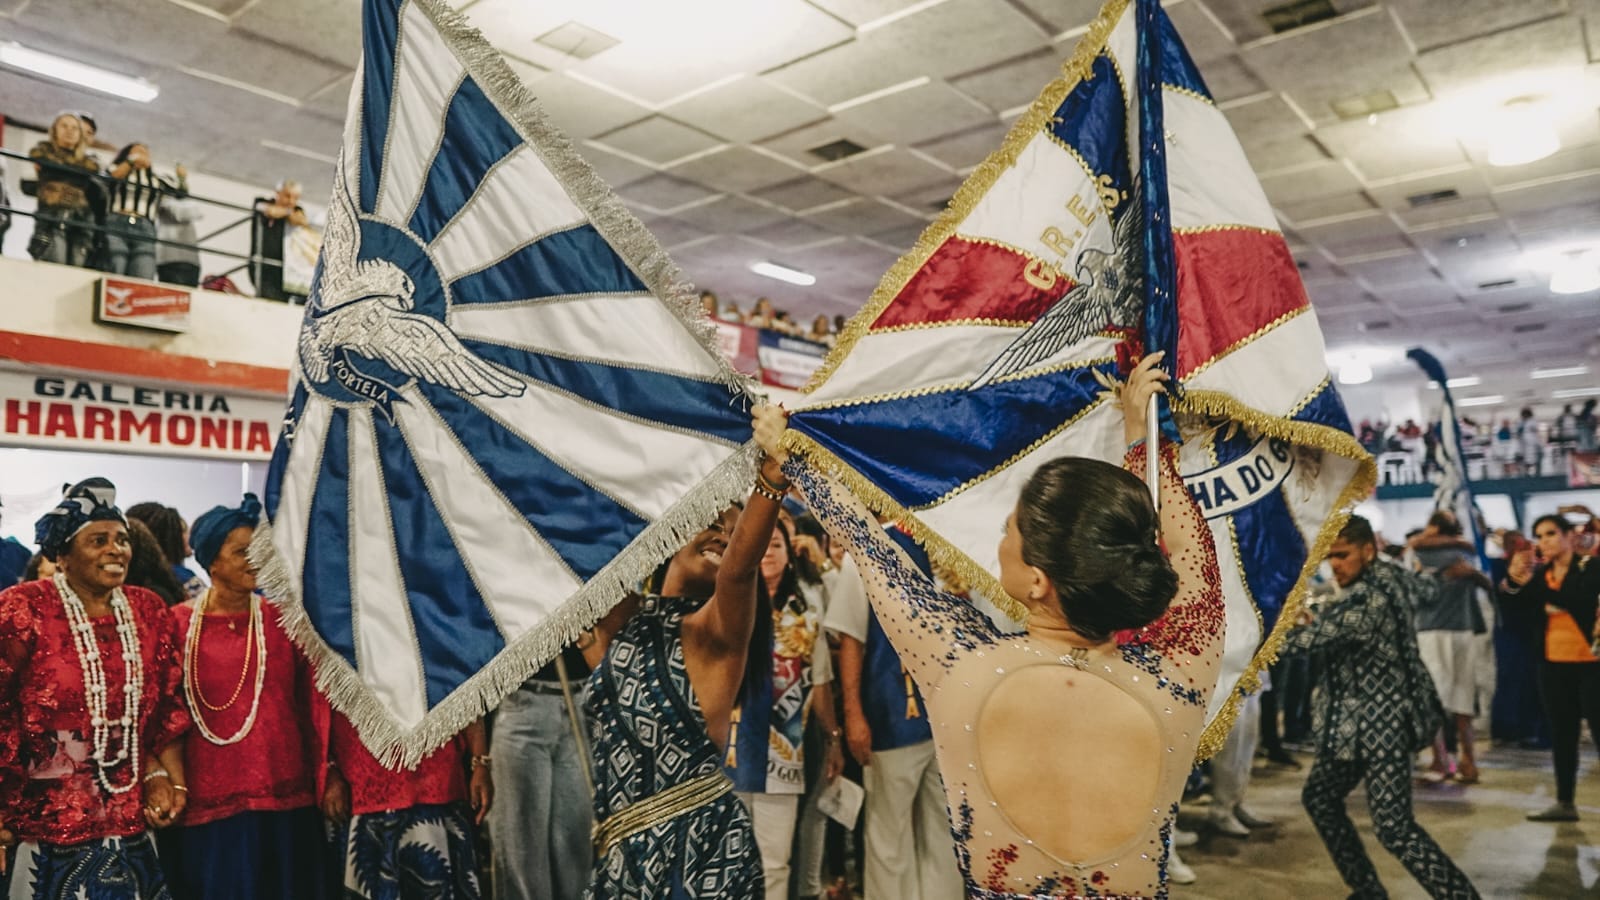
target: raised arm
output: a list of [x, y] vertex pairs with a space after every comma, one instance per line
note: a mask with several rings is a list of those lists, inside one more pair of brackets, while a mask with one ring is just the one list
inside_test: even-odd
[[771, 537], [781, 503], [782, 491], [787, 489], [788, 481], [775, 461], [769, 457], [763, 461], [757, 483], [728, 540], [718, 572], [713, 597], [688, 618], [694, 620], [694, 630], [716, 653], [743, 657], [753, 630], [760, 565]]
[[[1158, 485], [1160, 537], [1178, 578], [1178, 591], [1164, 616], [1139, 631], [1136, 638], [1172, 658], [1176, 656], [1203, 657], [1221, 654], [1226, 619], [1217, 558], [1210, 530], [1177, 470], [1177, 447], [1166, 444], [1159, 451]], [[1163, 355], [1156, 352], [1137, 364], [1123, 389], [1124, 433], [1128, 446], [1123, 466], [1143, 479], [1151, 443], [1145, 411], [1152, 395], [1163, 392], [1167, 375], [1157, 366]]]

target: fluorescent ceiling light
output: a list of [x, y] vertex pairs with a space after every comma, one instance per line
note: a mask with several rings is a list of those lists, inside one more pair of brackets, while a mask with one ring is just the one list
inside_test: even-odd
[[1585, 254], [1568, 258], [1554, 269], [1551, 276], [1550, 287], [1552, 293], [1568, 295], [1600, 290], [1600, 259], [1593, 254]]
[[121, 74], [66, 58], [28, 48], [13, 42], [0, 43], [0, 65], [29, 72], [52, 79], [142, 103], [149, 103], [159, 95], [159, 88], [146, 80]]
[[1589, 371], [1588, 365], [1576, 365], [1576, 366], [1535, 369], [1530, 373], [1532, 379], [1547, 379], [1586, 375]]
[[1507, 103], [1493, 119], [1494, 124], [1488, 148], [1488, 162], [1497, 167], [1521, 166], [1548, 157], [1561, 148], [1560, 139], [1551, 123], [1551, 113], [1540, 104], [1530, 99], [1519, 99]]
[[1340, 383], [1346, 385], [1356, 385], [1368, 383], [1373, 379], [1373, 370], [1369, 364], [1359, 361], [1347, 362], [1339, 368], [1338, 377]]
[[749, 270], [763, 276], [791, 284], [802, 286], [810, 286], [816, 282], [815, 276], [805, 272], [767, 261], [750, 263]]
[[1588, 387], [1584, 388], [1565, 389], [1553, 391], [1551, 396], [1555, 399], [1570, 399], [1596, 396], [1600, 396], [1600, 387]]
[[[1464, 377], [1450, 378], [1447, 382], [1447, 386], [1452, 389], [1457, 388], [1480, 386], [1482, 379], [1478, 376], [1462, 376]], [[1438, 389], [1439, 385], [1436, 381], [1430, 381], [1427, 386], [1431, 389]]]
[[1483, 396], [1464, 398], [1456, 401], [1456, 406], [1461, 407], [1492, 406], [1503, 403], [1505, 399], [1502, 395], [1487, 395]]

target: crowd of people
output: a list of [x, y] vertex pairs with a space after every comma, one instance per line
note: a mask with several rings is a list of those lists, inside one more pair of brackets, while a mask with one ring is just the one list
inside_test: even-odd
[[[1464, 415], [1457, 426], [1469, 478], [1512, 478], [1562, 474], [1567, 453], [1595, 453], [1600, 447], [1597, 431], [1600, 421], [1595, 398], [1578, 405], [1567, 403], [1553, 421], [1541, 421], [1531, 408], [1522, 408], [1516, 420], [1504, 418], [1497, 425], [1491, 420], [1480, 422]], [[1375, 455], [1399, 455], [1407, 457], [1422, 478], [1443, 471], [1450, 448], [1443, 447], [1439, 421], [1422, 426], [1414, 418], [1392, 423], [1367, 419], [1360, 422], [1355, 434], [1364, 448]]]
[[[179, 162], [166, 174], [156, 171], [149, 143], [134, 140], [119, 147], [100, 139], [96, 117], [86, 111], [58, 113], [44, 137], [28, 151], [35, 171], [21, 182], [23, 191], [36, 199], [27, 251], [33, 259], [178, 285], [199, 286], [202, 282], [200, 250], [195, 227], [202, 213], [200, 200], [190, 194], [187, 168]], [[271, 197], [257, 197], [252, 206], [250, 252], [247, 266], [258, 298], [304, 302], [303, 290], [284, 284], [285, 233], [289, 226], [309, 227], [309, 220], [299, 203], [300, 185], [288, 180], [279, 183]], [[221, 275], [206, 279], [207, 288], [238, 293], [230, 278]], [[4, 227], [9, 227], [12, 217], [6, 213]], [[101, 153], [110, 154], [109, 162], [102, 161]]]
[[808, 328], [796, 323], [787, 311], [776, 309], [768, 297], [758, 297], [747, 313], [734, 301], [720, 301], [716, 293], [708, 290], [701, 292], [702, 309], [711, 319], [774, 331], [793, 337], [801, 338], [832, 347], [838, 334], [843, 330], [846, 316], [836, 315], [831, 318], [822, 314], [817, 315]]
[[[1384, 893], [1344, 805], [1364, 780], [1377, 839], [1436, 897], [1476, 897], [1474, 886], [1413, 815], [1413, 765], [1425, 754], [1423, 780], [1479, 783], [1477, 722], [1503, 694], [1536, 685], [1555, 771], [1556, 803], [1530, 820], [1575, 821], [1580, 724], [1600, 725], [1600, 659], [1595, 655], [1600, 569], [1579, 508], [1537, 519], [1531, 540], [1503, 532], [1492, 572], [1447, 511], [1395, 544], [1353, 517], [1329, 550], [1327, 577], [1217, 755], [1191, 769], [1221, 654], [1223, 613], [1213, 548], [1170, 452], [1163, 452], [1160, 512], [1139, 477], [1147, 450], [1143, 415], [1127, 414], [1125, 466], [1063, 457], [1029, 479], [999, 543], [1001, 586], [1030, 611], [1024, 631], [993, 622], [892, 523], [882, 523], [838, 484], [782, 451], [783, 413], [762, 407], [755, 432], [767, 455], [750, 496], [686, 543], [626, 600], [481, 719], [408, 771], [391, 769], [365, 749], [353, 725], [322, 696], [276, 605], [260, 594], [247, 550], [262, 509], [251, 494], [186, 523], [175, 509], [150, 501], [119, 510], [113, 485], [95, 477], [73, 486], [35, 528], [36, 551], [0, 542], [0, 616], [0, 832], [9, 896], [391, 898], [722, 896], [990, 898], [1101, 893], [1148, 895], [1194, 877], [1177, 850], [1196, 838], [1175, 826], [1183, 797], [1209, 792], [1204, 827], [1241, 840], [1269, 824], [1246, 801], [1254, 756], [1298, 768], [1295, 750], [1312, 755], [1302, 803], [1344, 881], [1360, 896]], [[865, 785], [865, 813], [853, 826], [830, 821], [822, 803], [842, 777]], [[1058, 760], [1031, 752], [1038, 733], [1078, 734], [1089, 721], [1095, 737]], [[1147, 360], [1123, 389], [1135, 411], [1164, 378]]]

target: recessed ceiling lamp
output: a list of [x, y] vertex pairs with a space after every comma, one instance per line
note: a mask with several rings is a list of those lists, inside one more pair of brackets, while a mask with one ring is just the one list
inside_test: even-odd
[[1372, 381], [1374, 374], [1370, 365], [1362, 361], [1352, 361], [1344, 364], [1339, 368], [1338, 377], [1340, 383], [1346, 385], [1355, 385], [1364, 384]]
[[1586, 375], [1589, 371], [1588, 365], [1578, 365], [1574, 366], [1533, 369], [1529, 376], [1534, 379], [1548, 379]]
[[1585, 388], [1581, 388], [1557, 390], [1552, 392], [1553, 399], [1571, 399], [1595, 396], [1600, 396], [1600, 387], [1589, 387]]
[[[1448, 379], [1447, 386], [1451, 389], [1477, 386], [1481, 384], [1481, 378], [1478, 376], [1463, 376]], [[1438, 389], [1439, 385], [1436, 381], [1429, 381], [1427, 385], [1429, 389]]]
[[750, 263], [749, 270], [757, 274], [780, 281], [799, 286], [810, 286], [816, 283], [816, 277], [808, 273], [785, 266], [767, 261]]
[[1600, 290], [1600, 255], [1591, 251], [1569, 254], [1552, 269], [1550, 287], [1552, 293], [1567, 295], [1586, 293], [1591, 291]]
[[1503, 395], [1487, 395], [1483, 396], [1464, 398], [1456, 401], [1456, 407], [1468, 407], [1491, 406], [1503, 403], [1505, 399]]
[[63, 57], [29, 48], [13, 42], [0, 43], [0, 65], [111, 95], [147, 104], [158, 96], [160, 88], [144, 79], [125, 75]]
[[1550, 122], [1550, 115], [1534, 97], [1523, 97], [1507, 102], [1492, 119], [1488, 152], [1489, 164], [1499, 167], [1521, 166], [1550, 156], [1560, 149], [1560, 139]]

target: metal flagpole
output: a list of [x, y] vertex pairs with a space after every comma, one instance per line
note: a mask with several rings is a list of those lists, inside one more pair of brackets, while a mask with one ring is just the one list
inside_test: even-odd
[[595, 791], [588, 744], [573, 696], [568, 675], [562, 655], [558, 653], [554, 660], [556, 669], [561, 686], [575, 740], [580, 751], [580, 765], [588, 792], [592, 796]]
[[1159, 394], [1153, 393], [1149, 399], [1147, 407], [1147, 427], [1146, 448], [1147, 454], [1145, 478], [1152, 495], [1152, 500], [1158, 513], [1160, 508], [1159, 473], [1159, 459], [1160, 437], [1158, 408], [1157, 403]]

